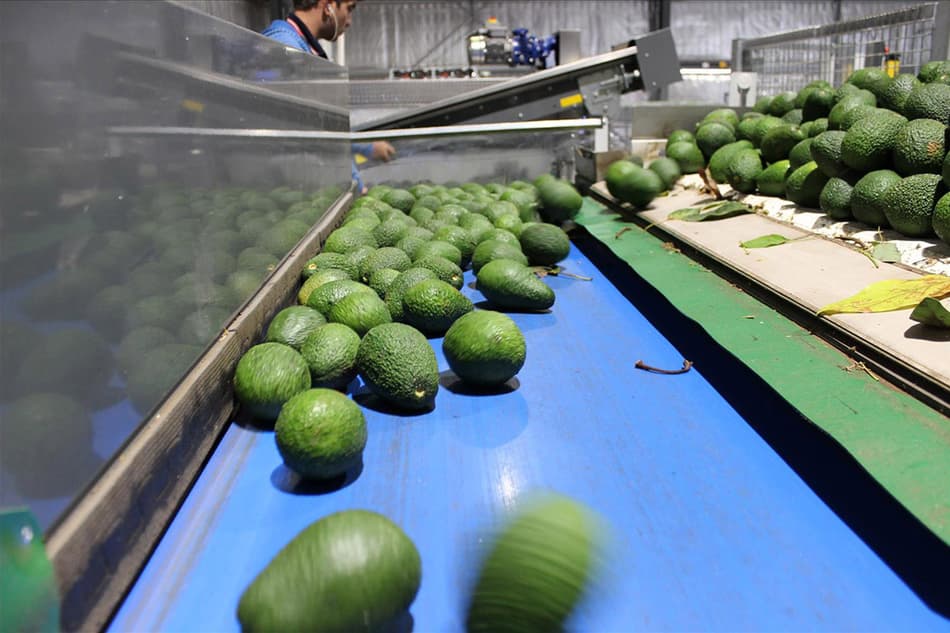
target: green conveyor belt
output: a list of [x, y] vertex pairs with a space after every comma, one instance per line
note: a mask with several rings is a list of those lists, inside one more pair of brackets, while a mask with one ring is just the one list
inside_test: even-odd
[[816, 336], [664, 243], [624, 217], [588, 198], [575, 221], [669, 300], [679, 311], [700, 324], [710, 336], [763, 379], [800, 412], [839, 442], [884, 488], [947, 544], [950, 540], [950, 420], [906, 394], [860, 370], [849, 370], [847, 357]]

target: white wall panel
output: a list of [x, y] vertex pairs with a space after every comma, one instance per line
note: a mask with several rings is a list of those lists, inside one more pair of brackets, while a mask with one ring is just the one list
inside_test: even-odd
[[813, 25], [831, 23], [834, 19], [833, 4], [827, 0], [797, 0], [793, 2], [758, 0], [739, 2], [719, 0], [673, 0], [671, 25], [680, 58], [730, 59], [731, 55], [731, 43], [734, 38], [750, 38]]

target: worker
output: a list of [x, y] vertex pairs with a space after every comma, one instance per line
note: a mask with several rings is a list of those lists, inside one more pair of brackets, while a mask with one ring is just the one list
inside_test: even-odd
[[[357, 0], [294, 0], [294, 9], [286, 20], [275, 20], [264, 30], [262, 34], [293, 48], [328, 59], [327, 54], [320, 44], [319, 40], [334, 41], [347, 30], [350, 25]], [[361, 154], [365, 157], [385, 161], [391, 160], [395, 154], [395, 148], [387, 141], [379, 141], [369, 144], [352, 144], [353, 153]], [[354, 160], [352, 167], [352, 173], [360, 191], [366, 192]]]

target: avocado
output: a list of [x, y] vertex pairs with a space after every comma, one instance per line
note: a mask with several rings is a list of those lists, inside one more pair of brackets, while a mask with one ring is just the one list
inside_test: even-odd
[[[81, 485], [94, 476], [103, 463], [93, 452], [94, 428], [88, 408], [74, 399], [58, 393], [35, 392], [14, 400], [3, 412], [3, 440], [0, 444], [0, 461], [4, 466], [5, 485], [10, 486], [9, 477], [15, 478], [17, 490], [32, 503], [38, 501], [76, 494], [76, 485]], [[63, 476], [63, 468], [52, 468], [53, 464], [69, 464], [69, 477]], [[3, 620], [9, 625], [9, 617]], [[12, 570], [7, 566], [6, 574]]]
[[403, 189], [391, 189], [383, 194], [381, 200], [394, 208], [406, 213], [410, 211], [416, 201], [415, 197], [408, 191]]
[[[485, 234], [479, 244], [486, 241], [493, 240], [507, 243], [520, 248], [520, 238], [509, 231], [502, 229], [493, 229], [493, 230]], [[538, 224], [541, 222], [535, 222], [524, 226], [523, 228], [530, 228], [531, 225]]]
[[344, 271], [348, 274], [349, 278], [355, 280], [359, 278], [359, 269], [353, 263], [345, 254], [333, 252], [321, 252], [310, 259], [306, 262], [302, 271], [302, 276], [304, 279], [308, 278], [318, 271], [326, 269], [334, 269]]
[[277, 313], [271, 321], [265, 335], [265, 341], [270, 342], [282, 343], [298, 350], [308, 335], [327, 322], [321, 313], [307, 306], [299, 305], [286, 308]]
[[847, 132], [840, 130], [830, 130], [822, 133], [815, 137], [809, 149], [812, 158], [817, 164], [820, 171], [828, 177], [840, 176], [849, 170], [843, 162], [841, 158], [841, 145]]
[[785, 183], [787, 198], [798, 205], [813, 208], [819, 208], [821, 191], [829, 178], [818, 170], [815, 162], [811, 161], [791, 173]]
[[372, 235], [378, 247], [392, 247], [407, 234], [409, 226], [404, 220], [390, 219], [377, 225], [372, 231]]
[[463, 257], [460, 249], [448, 242], [440, 240], [433, 240], [428, 243], [417, 250], [413, 261], [417, 261], [423, 259], [427, 259], [431, 257], [442, 257], [461, 267]]
[[345, 395], [332, 389], [316, 388], [301, 392], [289, 399], [282, 408], [274, 426], [276, 444], [284, 464], [303, 479], [322, 480], [338, 477], [359, 464], [367, 439], [367, 430], [365, 418], [359, 406]]
[[809, 93], [802, 107], [802, 120], [808, 122], [813, 121], [820, 118], [827, 117], [835, 103], [833, 90], [825, 88], [817, 88]]
[[771, 116], [765, 116], [756, 120], [756, 124], [753, 130], [753, 134], [751, 140], [756, 147], [760, 147], [766, 134], [774, 128], [780, 127], [789, 125], [779, 118]]
[[563, 230], [556, 226], [542, 223], [529, 226], [521, 233], [520, 240], [522, 251], [528, 259], [529, 264], [539, 266], [550, 266], [556, 264], [566, 258], [570, 251], [570, 242], [568, 236]]
[[848, 130], [857, 123], [882, 112], [891, 112], [881, 109], [864, 105], [860, 105], [845, 113], [841, 119], [840, 129], [844, 131]]
[[719, 122], [709, 122], [701, 125], [696, 133], [696, 143], [707, 159], [718, 149], [723, 146], [736, 141], [736, 139], [733, 128]]
[[308, 365], [302, 356], [294, 349], [280, 343], [263, 343], [252, 347], [242, 356], [237, 365], [234, 378], [235, 395], [241, 404], [255, 417], [268, 421], [276, 420], [281, 407], [285, 402], [298, 393], [310, 388], [311, 380]]
[[747, 140], [751, 141], [755, 136], [755, 130], [758, 123], [758, 118], [745, 118], [739, 123], [736, 129], [736, 138], [739, 140]]
[[[317, 271], [305, 280], [297, 294], [298, 303], [302, 305], [307, 305], [308, 300], [313, 291], [319, 287], [331, 281], [344, 280], [351, 280], [350, 275], [346, 271], [330, 268], [325, 268]], [[260, 283], [255, 281], [255, 288]]]
[[406, 323], [431, 336], [442, 336], [458, 318], [474, 309], [472, 302], [451, 285], [441, 280], [423, 280], [409, 288], [403, 295], [403, 317]]
[[916, 174], [905, 178], [888, 189], [884, 195], [883, 210], [891, 226], [900, 233], [909, 237], [924, 237], [932, 234], [933, 230], [932, 223], [933, 213], [938, 199], [942, 196], [945, 189], [941, 182], [941, 176], [934, 174]]
[[841, 123], [846, 113], [855, 108], [862, 106], [866, 106], [872, 108], [876, 106], [876, 98], [869, 92], [858, 90], [841, 99], [832, 109], [828, 115], [828, 129], [841, 129]]
[[491, 305], [503, 310], [530, 311], [539, 311], [549, 309], [555, 303], [555, 292], [529, 268], [520, 262], [506, 259], [497, 259], [487, 263], [477, 274], [476, 287], [485, 297]]
[[366, 293], [376, 295], [374, 290], [362, 283], [351, 280], [338, 280], [328, 282], [313, 290], [307, 300], [307, 306], [320, 312], [324, 317], [328, 317], [331, 309], [338, 302], [351, 293]]
[[910, 94], [921, 82], [913, 74], [899, 74], [891, 83], [880, 98], [880, 105], [895, 112], [903, 114], [903, 109], [907, 98]]
[[687, 174], [698, 173], [705, 165], [705, 159], [703, 153], [695, 143], [683, 141], [676, 141], [667, 145], [665, 150], [666, 156], [676, 161], [678, 164], [682, 173]]
[[898, 135], [907, 122], [903, 116], [886, 110], [882, 110], [878, 113], [855, 123], [846, 133], [842, 141], [841, 148], [842, 162], [847, 166], [858, 171], [867, 172], [890, 167], [891, 153], [895, 146]]
[[375, 293], [355, 292], [343, 297], [330, 308], [328, 315], [328, 320], [333, 323], [340, 323], [349, 327], [361, 336], [377, 325], [392, 322], [391, 315], [384, 301]]
[[917, 77], [922, 83], [950, 83], [950, 60], [933, 60], [923, 65], [920, 70]]
[[625, 160], [619, 160], [610, 165], [605, 174], [605, 182], [609, 192], [620, 201], [629, 203], [639, 208], [646, 207], [664, 187], [660, 178], [656, 173]]
[[472, 633], [537, 633], [566, 630], [566, 621], [585, 591], [595, 569], [600, 539], [599, 523], [591, 511], [569, 498], [549, 493], [534, 500], [519, 510], [498, 534], [481, 566], [466, 615], [466, 630]]
[[[435, 233], [434, 239], [451, 244], [457, 248], [461, 255], [461, 261], [458, 265], [463, 268], [470, 261], [476, 245], [476, 242], [467, 230], [458, 226], [445, 226]], [[520, 224], [520, 219], [512, 214], [511, 218]]]
[[780, 118], [785, 122], [796, 126], [801, 124], [803, 120], [803, 114], [801, 109], [792, 109]]
[[360, 265], [360, 279], [365, 282], [369, 279], [373, 272], [382, 268], [391, 268], [399, 271], [403, 271], [411, 267], [412, 263], [408, 256], [400, 249], [393, 247], [381, 247], [366, 257]]
[[528, 259], [521, 250], [520, 243], [516, 245], [511, 244], [494, 240], [488, 240], [481, 243], [476, 247], [472, 260], [472, 269], [477, 275], [482, 267], [489, 262], [498, 259], [506, 259], [516, 261], [527, 267]]
[[848, 77], [847, 82], [872, 93], [879, 100], [890, 86], [893, 80], [884, 70], [874, 67], [867, 67], [855, 71]]
[[776, 117], [781, 117], [795, 108], [795, 100], [797, 97], [797, 93], [790, 91], [786, 91], [775, 96], [772, 100], [769, 107], [769, 114]]
[[740, 140], [725, 146], [716, 151], [710, 158], [708, 165], [709, 174], [716, 183], [723, 183], [727, 182], [727, 167], [736, 153], [743, 149], [753, 149], [753, 143], [748, 140]]
[[[461, 219], [458, 226], [467, 230], [476, 243], [483, 241], [485, 235], [491, 232], [496, 226], [484, 216], [476, 213], [472, 213]], [[506, 213], [503, 217], [513, 217]]]
[[339, 323], [330, 323], [315, 329], [303, 342], [300, 352], [308, 366], [313, 387], [341, 390], [345, 390], [357, 375], [356, 361], [360, 340], [360, 335], [347, 326]]
[[377, 294], [381, 298], [385, 298], [385, 294], [387, 289], [401, 272], [394, 269], [385, 268], [374, 271], [367, 283]]
[[201, 346], [206, 346], [215, 341], [221, 336], [224, 329], [230, 320], [233, 310], [225, 307], [213, 305], [207, 305], [199, 308], [184, 318], [181, 323], [179, 330], [179, 342]]
[[950, 85], [939, 83], [925, 83], [914, 88], [907, 97], [904, 105], [903, 112], [908, 119], [919, 119], [926, 118], [936, 120], [946, 125], [950, 125]]
[[512, 319], [498, 312], [481, 310], [467, 314], [455, 321], [446, 333], [443, 342], [443, 352], [452, 371], [466, 383], [482, 386], [492, 386], [501, 385], [516, 375], [524, 365], [526, 358], [526, 344], [523, 334]]
[[753, 106], [753, 111], [757, 113], [766, 114], [770, 112], [772, 97], [768, 96], [764, 96], [758, 98]]
[[947, 153], [946, 142], [947, 126], [933, 119], [914, 119], [902, 127], [895, 140], [893, 152], [893, 159], [895, 170], [902, 175], [910, 175], [920, 173], [931, 173], [940, 174], [945, 157]]
[[813, 139], [809, 138], [805, 138], [794, 146], [790, 151], [788, 156], [792, 169], [796, 169], [802, 165], [812, 160], [810, 149]]
[[[520, 235], [523, 224], [522, 220], [516, 216], [507, 214], [496, 219], [493, 226], [496, 228], [507, 230], [516, 235]], [[476, 241], [472, 243], [477, 243], [477, 239]]]
[[284, 256], [296, 246], [301, 239], [310, 229], [310, 225], [297, 220], [285, 219], [265, 231], [260, 237], [260, 245], [266, 250], [280, 257]]
[[440, 280], [447, 283], [455, 288], [460, 290], [463, 286], [464, 282], [464, 274], [461, 268], [457, 266], [452, 262], [442, 257], [436, 256], [429, 256], [415, 261], [412, 267], [428, 269], [435, 273]]
[[820, 193], [819, 204], [820, 208], [832, 218], [838, 220], [846, 220], [852, 218], [851, 207], [851, 198], [854, 183], [839, 177], [832, 177], [827, 182]]
[[332, 232], [323, 245], [323, 252], [328, 253], [341, 253], [345, 254], [362, 246], [368, 246], [374, 248], [378, 248], [378, 244], [370, 231], [348, 224], [341, 227]]
[[935, 207], [932, 220], [932, 226], [934, 231], [941, 240], [950, 245], [950, 193], [945, 193], [938, 201]]
[[679, 165], [675, 160], [667, 157], [660, 157], [650, 162], [648, 168], [659, 176], [665, 190], [671, 190], [682, 174], [680, 170]]
[[241, 595], [237, 615], [242, 631], [253, 633], [268, 631], [375, 631], [381, 629], [409, 608], [416, 596], [421, 580], [421, 559], [415, 545], [398, 526], [382, 515], [364, 510], [347, 510], [326, 516], [303, 530], [280, 551]]
[[576, 216], [583, 203], [583, 199], [575, 188], [568, 182], [561, 180], [557, 180], [543, 184], [539, 189], [541, 205], [539, 211], [545, 221], [559, 224]]
[[144, 416], [163, 400], [168, 393], [181, 379], [202, 353], [201, 346], [172, 343], [149, 349], [145, 355], [135, 358], [128, 368], [126, 380], [126, 390], [130, 401], [137, 411]]
[[800, 128], [806, 137], [813, 138], [828, 130], [828, 119], [823, 117], [802, 124]]
[[681, 141], [695, 144], [695, 138], [692, 132], [681, 129], [672, 131], [667, 138], [667, 144], [668, 146]]
[[427, 279], [439, 279], [438, 275], [433, 271], [426, 268], [413, 267], [399, 275], [387, 289], [385, 300], [393, 321], [403, 321], [403, 295], [414, 284]]
[[15, 375], [14, 383], [16, 393], [41, 392], [63, 393], [81, 399], [97, 397], [107, 385], [113, 373], [114, 366], [112, 354], [105, 339], [88, 329], [74, 326], [68, 326], [37, 338], [33, 347], [24, 357], [18, 366], [6, 368], [4, 373], [9, 376]]
[[735, 110], [728, 108], [718, 108], [706, 114], [702, 121], [701, 126], [706, 123], [715, 122], [722, 123], [734, 130], [739, 122], [739, 117]]
[[789, 158], [789, 154], [792, 148], [798, 143], [804, 139], [804, 135], [797, 126], [787, 125], [776, 126], [768, 130], [762, 139], [761, 144], [762, 159], [769, 163]]
[[395, 406], [409, 410], [425, 410], [433, 407], [439, 384], [439, 371], [436, 356], [424, 335], [411, 326], [400, 323], [390, 323], [377, 326], [365, 335], [360, 345], [357, 360], [359, 374], [372, 393]]
[[890, 170], [877, 170], [864, 175], [856, 182], [851, 195], [851, 211], [854, 218], [873, 227], [889, 228], [890, 225], [885, 215], [883, 206], [886, 192], [894, 185], [902, 180], [900, 175]]
[[124, 373], [128, 372], [130, 368], [142, 362], [142, 359], [147, 358], [151, 350], [174, 343], [177, 338], [169, 331], [151, 326], [144, 326], [130, 331], [120, 342], [115, 353], [115, 357], [119, 370]]
[[787, 175], [791, 172], [790, 167], [790, 161], [784, 160], [772, 164], [759, 173], [756, 179], [756, 186], [759, 193], [766, 196], [772, 196], [781, 197], [785, 196], [785, 182]]
[[519, 216], [522, 220], [532, 217], [537, 211], [539, 204], [539, 192], [532, 187], [533, 195], [527, 191], [511, 188], [508, 189], [501, 195], [500, 200], [513, 203], [519, 209]]
[[743, 149], [734, 154], [726, 169], [727, 181], [732, 188], [743, 193], [753, 193], [756, 188], [756, 179], [763, 169], [762, 162], [758, 151], [753, 149]]

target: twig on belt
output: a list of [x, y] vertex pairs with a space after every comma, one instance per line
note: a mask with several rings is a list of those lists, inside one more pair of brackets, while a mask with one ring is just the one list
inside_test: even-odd
[[698, 172], [703, 181], [707, 191], [715, 196], [717, 200], [722, 200], [724, 197], [719, 189], [718, 185], [711, 178], [708, 174], [705, 167]]
[[642, 360], [638, 360], [635, 364], [636, 368], [655, 373], [667, 375], [675, 375], [687, 373], [691, 368], [693, 364], [691, 361], [684, 359], [682, 368], [677, 370], [667, 370], [658, 368], [645, 364]]

